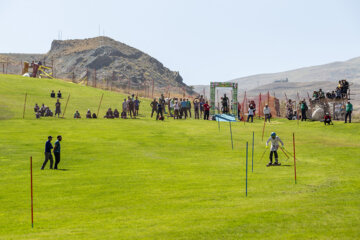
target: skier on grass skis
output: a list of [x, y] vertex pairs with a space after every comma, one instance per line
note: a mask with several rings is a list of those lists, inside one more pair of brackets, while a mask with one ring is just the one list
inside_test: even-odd
[[[282, 164], [278, 162], [278, 155], [277, 151], [279, 147], [280, 144], [278, 143], [281, 143], [281, 148], [284, 148], [284, 144], [281, 139], [278, 136], [277, 137], [275, 132], [272, 132], [270, 137], [267, 141], [266, 144], [266, 148], [268, 148], [268, 144], [271, 140], [271, 146], [269, 160], [270, 158], [270, 162], [266, 165], [269, 166], [273, 166], [271, 165], [278, 166]], [[273, 165], [273, 155], [275, 155], [275, 162]]]

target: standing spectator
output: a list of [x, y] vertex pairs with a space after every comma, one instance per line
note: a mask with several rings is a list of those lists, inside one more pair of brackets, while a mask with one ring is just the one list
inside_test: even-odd
[[134, 103], [130, 97], [129, 95], [128, 100], [128, 107], [127, 105], [129, 113], [129, 114], [132, 119], [134, 117], [135, 119], [134, 107]]
[[270, 124], [271, 112], [271, 111], [269, 107], [268, 108], [268, 104], [266, 104], [263, 110], [263, 111], [265, 118], [265, 123], [267, 119]]
[[179, 114], [180, 104], [176, 101], [175, 100], [174, 107], [174, 119], [179, 119]]
[[153, 113], [156, 112], [157, 112], [157, 106], [158, 104], [156, 98], [154, 98], [154, 99], [150, 104], [150, 105], [152, 108], [151, 117], [153, 117]]
[[174, 99], [170, 99], [169, 102], [169, 109], [170, 117], [174, 117]]
[[160, 120], [164, 120], [163, 113], [163, 105], [160, 97], [159, 102], [157, 106], [157, 113], [156, 120], [159, 120], [159, 115], [161, 115], [160, 118]]
[[48, 136], [48, 140], [46, 141], [45, 148], [45, 160], [42, 165], [41, 170], [45, 170], [44, 169], [48, 161], [49, 159], [50, 161], [50, 169], [54, 168], [53, 167], [53, 157], [51, 153], [51, 149], [53, 149], [53, 147], [51, 143], [52, 139], [52, 136]]
[[308, 107], [306, 103], [306, 101], [304, 98], [303, 101], [302, 101], [300, 106], [301, 110], [301, 121], [305, 120], [305, 122], [307, 118], [306, 113], [308, 109]]
[[205, 101], [202, 95], [200, 97], [200, 118], [202, 118], [204, 113], [204, 109], [203, 105], [205, 104]]
[[54, 145], [54, 150], [53, 150], [55, 158], [55, 164], [54, 169], [58, 169], [58, 165], [60, 161], [60, 141], [62, 140], [62, 136], [60, 135], [58, 135], [57, 138], [57, 140]]
[[182, 99], [181, 104], [181, 112], [180, 110], [181, 114], [180, 114], [182, 118], [183, 114], [185, 119], [187, 118], [187, 101], [184, 99], [186, 98]]
[[346, 105], [346, 112], [345, 119], [345, 123], [347, 123], [347, 118], [349, 118], [349, 123], [351, 123], [351, 115], [353, 110], [353, 106], [350, 102], [349, 100], [348, 103]]
[[139, 102], [137, 95], [136, 98], [134, 102], [135, 104], [135, 116], [138, 116], [139, 112], [139, 110], [140, 100]]
[[240, 111], [241, 113], [241, 105], [238, 101], [238, 120], [241, 120]]
[[127, 105], [126, 98], [124, 98], [124, 100], [122, 104], [122, 110], [121, 117], [125, 119], [127, 115]]
[[57, 114], [59, 118], [61, 111], [61, 102], [60, 104], [59, 99], [57, 99], [57, 102], [55, 104], [56, 109], [55, 110], [55, 117]]
[[204, 120], [209, 120], [209, 111], [211, 106], [207, 103], [209, 102], [207, 100], [206, 103], [203, 105], [204, 109]]
[[187, 111], [189, 112], [189, 116], [191, 119], [191, 103], [188, 98], [186, 102], [187, 104]]
[[200, 104], [198, 99], [194, 99], [193, 103], [194, 105], [194, 109], [195, 119], [199, 119], [199, 116]]
[[251, 122], [253, 122], [254, 112], [254, 108], [249, 107], [248, 112], [248, 116], [247, 121], [248, 123], [250, 118], [251, 118]]

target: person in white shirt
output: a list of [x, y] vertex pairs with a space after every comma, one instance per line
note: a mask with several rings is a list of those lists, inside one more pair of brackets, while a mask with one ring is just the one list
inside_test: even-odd
[[282, 146], [280, 147], [284, 148], [284, 144], [281, 139], [278, 136], [277, 137], [275, 132], [272, 132], [270, 137], [267, 141], [266, 144], [266, 148], [268, 148], [268, 143], [271, 142], [270, 155], [269, 157], [270, 161], [267, 165], [267, 166], [271, 166], [273, 161], [273, 155], [275, 155], [275, 161], [274, 165], [281, 165], [278, 161], [278, 155], [277, 151], [281, 143]]
[[247, 121], [248, 123], [250, 118], [251, 118], [251, 122], [253, 122], [254, 113], [254, 109], [253, 108], [249, 108], [248, 111], [248, 116]]
[[263, 112], [265, 117], [265, 121], [267, 121], [267, 119], [270, 124], [271, 112], [271, 111], [267, 104], [266, 104], [263, 110]]

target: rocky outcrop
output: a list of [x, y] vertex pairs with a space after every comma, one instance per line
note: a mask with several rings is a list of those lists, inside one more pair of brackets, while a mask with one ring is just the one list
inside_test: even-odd
[[49, 52], [45, 56], [46, 61], [50, 62], [53, 58], [56, 75], [56, 77], [64, 78], [68, 78], [74, 74], [76, 79], [81, 79], [87, 76], [90, 83], [94, 78], [94, 74], [96, 70], [96, 79], [104, 79], [113, 81], [112, 85], [120, 87], [128, 85], [130, 79], [131, 85], [139, 88], [143, 87], [145, 81], [148, 83], [154, 81], [155, 87], [160, 88], [172, 87], [185, 88], [188, 94], [193, 94], [192, 89], [185, 84], [179, 72], [171, 71], [156, 59], [136, 49], [107, 37], [98, 37], [94, 38], [81, 40], [67, 40], [63, 41], [57, 40], [53, 41]]

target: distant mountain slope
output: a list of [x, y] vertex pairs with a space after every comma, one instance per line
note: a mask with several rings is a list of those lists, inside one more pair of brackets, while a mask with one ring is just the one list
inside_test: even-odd
[[254, 75], [246, 77], [239, 78], [231, 80], [230, 82], [235, 82], [239, 83], [239, 87], [244, 90], [249, 90], [261, 85], [268, 84], [274, 82], [274, 81], [288, 78], [289, 82], [306, 82], [329, 81], [337, 81], [341, 79], [347, 79], [348, 81], [360, 84], [360, 56], [343, 62], [335, 62], [323, 65], [302, 68], [278, 73], [274, 73]]
[[[55, 40], [52, 42], [50, 51], [46, 54], [41, 55], [37, 54], [0, 54], [0, 58], [4, 59], [9, 57], [10, 61], [17, 62], [21, 60], [40, 60], [45, 61], [48, 65], [53, 59], [56, 76], [62, 78], [72, 78], [74, 72], [75, 79], [83, 79], [88, 73], [89, 82], [93, 81], [95, 70], [97, 80], [107, 80], [112, 81], [114, 75], [113, 86], [123, 86], [128, 84], [130, 79], [131, 85], [137, 88], [142, 88], [145, 81], [152, 83], [153, 79], [156, 88], [165, 88], [170, 86], [181, 89], [186, 89], [187, 93], [192, 94], [192, 89], [185, 84], [179, 72], [169, 70], [158, 60], [139, 50], [107, 37], [98, 37], [81, 40], [64, 40], [66, 41]], [[19, 71], [19, 66], [14, 69], [17, 74]]]

